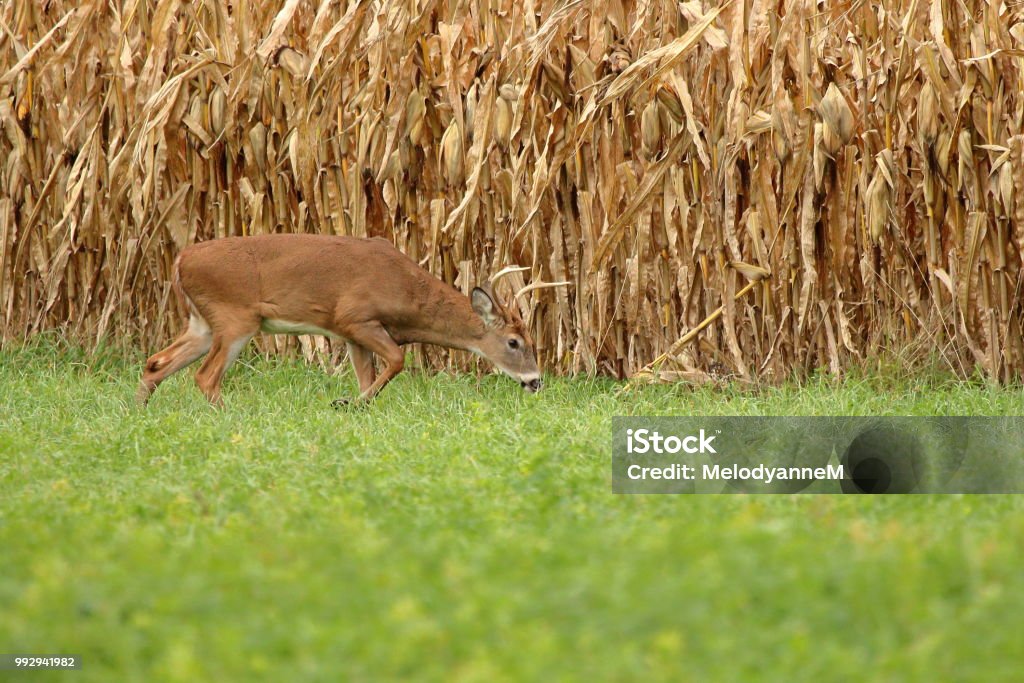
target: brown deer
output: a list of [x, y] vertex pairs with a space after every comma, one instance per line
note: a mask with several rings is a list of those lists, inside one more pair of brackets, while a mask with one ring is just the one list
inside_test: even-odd
[[[147, 359], [136, 399], [144, 404], [161, 381], [208, 353], [196, 376], [196, 383], [212, 404], [220, 404], [222, 376], [257, 331], [279, 334], [319, 334], [345, 340], [359, 386], [359, 402], [369, 401], [404, 368], [403, 344], [419, 342], [466, 350], [486, 358], [532, 393], [542, 387], [532, 339], [519, 314], [498, 300], [490, 286], [474, 288], [469, 298], [423, 269], [384, 239], [302, 234], [279, 234], [216, 239], [184, 248], [173, 265], [173, 288], [189, 316], [187, 328], [171, 345]], [[517, 296], [528, 290], [566, 283], [537, 283], [523, 288]], [[383, 370], [377, 375], [372, 354], [383, 358]], [[491, 286], [501, 276], [524, 268], [506, 268], [491, 279]], [[349, 401], [338, 399], [333, 405], [343, 405]]]

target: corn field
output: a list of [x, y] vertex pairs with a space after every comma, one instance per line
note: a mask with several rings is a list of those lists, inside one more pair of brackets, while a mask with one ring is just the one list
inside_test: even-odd
[[[427, 269], [465, 291], [509, 264], [530, 268], [505, 278], [515, 289], [532, 282], [569, 282], [567, 286], [534, 289], [518, 299], [547, 370], [697, 381], [720, 375], [767, 382], [825, 367], [834, 372], [892, 349], [918, 348], [939, 356], [956, 372], [1010, 381], [1024, 371], [1022, 288], [1024, 245], [1024, 4], [1007, 2], [735, 0], [729, 3], [655, 0], [288, 0], [276, 3], [245, 0], [3, 0], [0, 9], [0, 304], [5, 342], [52, 328], [90, 345], [109, 338], [154, 351], [172, 338], [183, 320], [169, 282], [177, 251], [194, 240], [272, 232], [316, 232], [386, 237]], [[302, 338], [307, 355], [326, 350], [325, 340]], [[285, 339], [263, 338], [265, 349], [284, 350]], [[449, 355], [427, 351], [427, 363], [445, 363]]]

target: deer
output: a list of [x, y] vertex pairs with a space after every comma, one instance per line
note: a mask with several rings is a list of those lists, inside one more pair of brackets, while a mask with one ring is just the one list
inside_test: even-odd
[[[184, 330], [170, 345], [146, 359], [136, 399], [143, 407], [161, 382], [206, 355], [194, 378], [200, 390], [214, 407], [222, 405], [221, 386], [224, 374], [255, 334], [322, 335], [345, 342], [360, 390], [353, 404], [368, 404], [404, 368], [404, 344], [422, 343], [469, 351], [485, 359], [518, 382], [526, 392], [535, 393], [543, 386], [533, 341], [519, 313], [494, 295], [494, 286], [502, 276], [529, 269], [513, 265], [498, 272], [485, 284], [473, 288], [469, 297], [423, 268], [384, 238], [305, 234], [270, 234], [215, 239], [190, 245], [182, 250], [173, 263], [172, 288], [188, 319]], [[522, 288], [512, 300], [533, 289], [569, 284], [537, 282]], [[331, 402], [336, 408], [350, 404], [348, 398]], [[378, 375], [373, 356], [383, 359]]]

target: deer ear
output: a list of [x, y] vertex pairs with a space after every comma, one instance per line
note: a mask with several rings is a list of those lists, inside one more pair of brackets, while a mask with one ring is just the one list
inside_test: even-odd
[[479, 287], [475, 287], [471, 293], [471, 298], [472, 308], [488, 327], [493, 327], [501, 323], [501, 317], [499, 308], [489, 292]]

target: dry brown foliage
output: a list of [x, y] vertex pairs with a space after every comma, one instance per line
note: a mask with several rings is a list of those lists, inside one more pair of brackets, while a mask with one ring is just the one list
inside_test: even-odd
[[954, 370], [1010, 379], [1024, 370], [1022, 335], [1024, 12], [1019, 2], [734, 0], [730, 3], [609, 0], [453, 0], [264, 2], [215, 0], [8, 0], [0, 4], [0, 304], [5, 340], [56, 327], [87, 342], [111, 335], [157, 349], [180, 325], [168, 278], [176, 251], [193, 240], [275, 231], [383, 235], [436, 274], [464, 289], [511, 263], [530, 267], [511, 283], [569, 280], [570, 287], [532, 290], [525, 304], [547, 369], [695, 379], [714, 367], [743, 378], [777, 378], [824, 365], [835, 371], [887, 348], [916, 343], [942, 356]]

